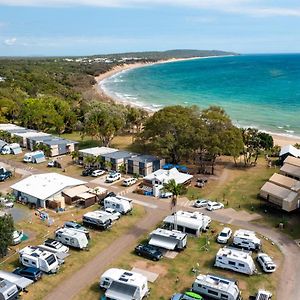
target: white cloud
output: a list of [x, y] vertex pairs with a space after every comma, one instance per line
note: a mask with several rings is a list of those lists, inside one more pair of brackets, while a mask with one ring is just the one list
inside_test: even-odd
[[4, 40], [3, 43], [7, 46], [12, 46], [16, 44], [17, 40], [14, 36], [13, 38], [9, 38]]

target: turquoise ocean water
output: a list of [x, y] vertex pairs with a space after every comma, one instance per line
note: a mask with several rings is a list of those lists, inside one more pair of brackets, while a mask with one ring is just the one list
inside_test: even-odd
[[189, 105], [197, 105], [203, 109], [211, 105], [218, 105], [223, 107], [237, 125], [243, 127], [250, 126], [273, 133], [291, 136], [300, 136], [300, 54], [287, 54], [283, 55], [247, 55], [191, 60], [153, 65], [121, 72], [103, 81], [100, 85], [113, 97], [132, 102], [139, 106], [156, 111], [163, 106], [176, 104]]

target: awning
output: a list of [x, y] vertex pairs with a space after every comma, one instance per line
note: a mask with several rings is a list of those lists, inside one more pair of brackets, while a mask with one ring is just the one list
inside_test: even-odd
[[11, 148], [12, 153], [15, 155], [22, 153], [22, 149], [20, 147], [18, 148]]
[[33, 281], [24, 277], [18, 275], [13, 273], [1, 270], [0, 271], [0, 278], [5, 279], [15, 284], [16, 284], [16, 286], [22, 290], [23, 290], [28, 286], [33, 283]]
[[163, 248], [169, 250], [174, 250], [176, 247], [178, 243], [179, 242], [173, 239], [171, 239], [164, 237], [154, 236], [150, 238], [149, 244], [151, 245]]
[[43, 156], [39, 157], [36, 157], [35, 160], [36, 163], [40, 163], [46, 161], [45, 157]]
[[129, 285], [125, 283], [117, 282], [112, 282], [112, 283], [105, 293], [105, 296], [110, 299], [119, 300], [130, 300], [135, 299], [135, 295], [136, 293], [137, 287]]

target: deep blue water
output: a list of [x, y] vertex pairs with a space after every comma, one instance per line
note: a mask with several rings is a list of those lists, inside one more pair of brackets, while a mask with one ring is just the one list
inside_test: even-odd
[[143, 107], [154, 110], [163, 106], [176, 104], [191, 105], [195, 104], [203, 108], [213, 105], [222, 106], [238, 126], [254, 126], [260, 129], [275, 133], [300, 136], [300, 54], [286, 54], [284, 55], [246, 55], [192, 60], [153, 65], [135, 69], [116, 74], [102, 82], [102, 86], [111, 95], [137, 104]]

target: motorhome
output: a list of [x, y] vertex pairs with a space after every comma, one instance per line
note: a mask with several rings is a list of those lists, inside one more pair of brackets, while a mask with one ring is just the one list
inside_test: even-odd
[[29, 267], [35, 267], [46, 273], [55, 273], [57, 272], [59, 268], [59, 264], [58, 259], [55, 254], [52, 253], [45, 250], [40, 249], [36, 247], [26, 246], [28, 247], [26, 247], [19, 251], [19, 258], [22, 265]]
[[26, 153], [24, 156], [23, 161], [26, 163], [40, 163], [45, 161], [46, 159], [43, 151], [36, 151], [34, 152]]
[[149, 291], [148, 287], [147, 278], [143, 275], [139, 273], [128, 271], [122, 269], [112, 268], [103, 273], [100, 279], [100, 283], [99, 284], [101, 288], [106, 290], [105, 295], [108, 299], [121, 300], [141, 300], [148, 295]]
[[[33, 283], [34, 283], [34, 281], [11, 272], [0, 270], [0, 278], [3, 279], [7, 280], [12, 283], [16, 285], [20, 292], [24, 290], [30, 285]], [[1, 295], [0, 298], [1, 300]]]
[[93, 227], [101, 230], [105, 230], [111, 227], [112, 221], [112, 220], [109, 214], [104, 212], [105, 211], [93, 211], [85, 214], [84, 214], [82, 219], [85, 226]]
[[132, 211], [133, 207], [132, 204], [132, 200], [128, 198], [115, 195], [117, 196], [113, 196], [107, 197], [104, 199], [104, 204], [103, 204], [105, 209], [108, 208], [112, 208], [123, 215], [128, 213]]
[[259, 251], [261, 248], [261, 241], [255, 234], [255, 232], [247, 230], [239, 229], [240, 230], [236, 230], [233, 237], [233, 245], [247, 250], [255, 251]]
[[211, 218], [207, 216], [202, 213], [198, 212], [179, 211], [175, 213], [166, 217], [163, 221], [165, 225], [166, 228], [171, 230], [174, 229], [182, 232], [185, 233], [196, 236], [200, 236], [201, 232], [206, 231], [209, 227], [211, 222]]
[[226, 269], [245, 274], [250, 275], [255, 274], [256, 270], [255, 264], [251, 256], [251, 252], [247, 252], [242, 250], [239, 250], [234, 248], [226, 247], [222, 247], [224, 248], [220, 248], [216, 255], [215, 262], [214, 266], [221, 268]]
[[5, 279], [0, 278], [0, 300], [15, 300], [19, 298], [19, 290], [17, 286], [13, 283]]
[[150, 237], [149, 244], [155, 246], [169, 250], [181, 250], [185, 248], [187, 243], [187, 234], [174, 230], [168, 230], [160, 228], [156, 229], [150, 233]]
[[206, 296], [212, 299], [241, 300], [241, 293], [238, 286], [236, 281], [213, 275], [207, 275], [199, 274], [196, 279], [192, 286], [192, 291], [200, 294], [205, 297]]
[[61, 228], [55, 231], [55, 239], [65, 245], [68, 246], [75, 248], [83, 249], [87, 248], [88, 244], [88, 240], [85, 234], [81, 232], [74, 230], [70, 228]]

